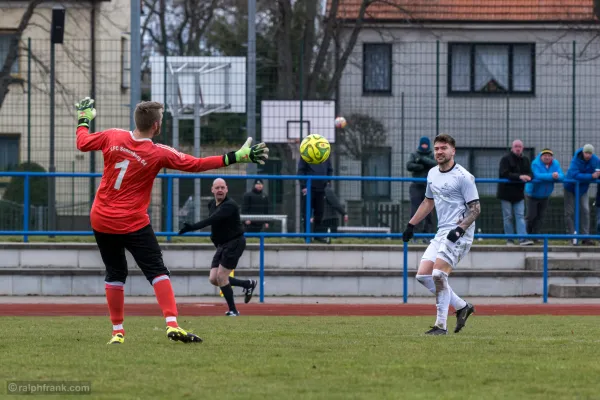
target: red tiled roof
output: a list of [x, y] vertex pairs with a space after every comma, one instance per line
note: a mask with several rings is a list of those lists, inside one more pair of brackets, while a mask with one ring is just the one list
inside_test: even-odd
[[[370, 0], [372, 4], [366, 9], [365, 20], [391, 20], [440, 21], [502, 22], [573, 22], [596, 21], [593, 10], [593, 0]], [[352, 20], [357, 18], [363, 0], [339, 0], [338, 19]], [[327, 0], [328, 15], [332, 0]]]

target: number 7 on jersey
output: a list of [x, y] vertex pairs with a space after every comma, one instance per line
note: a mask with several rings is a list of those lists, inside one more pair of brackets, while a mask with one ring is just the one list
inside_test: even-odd
[[122, 182], [123, 179], [127, 169], [130, 162], [129, 160], [125, 160], [115, 164], [115, 168], [120, 170], [120, 171], [114, 186], [114, 189], [119, 190], [121, 186]]

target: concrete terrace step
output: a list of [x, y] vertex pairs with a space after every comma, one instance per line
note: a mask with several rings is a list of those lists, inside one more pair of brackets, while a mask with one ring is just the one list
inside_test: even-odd
[[[548, 269], [551, 270], [584, 271], [600, 271], [600, 258], [595, 258], [588, 257], [584, 258], [548, 258]], [[543, 257], [526, 257], [525, 262], [525, 269], [535, 271], [543, 271]]]
[[[340, 269], [334, 270], [297, 268], [299, 269], [273, 269], [265, 268], [265, 276], [298, 277], [403, 277], [403, 271], [398, 269]], [[105, 269], [51, 268], [0, 268], [0, 281], [2, 276], [93, 276], [104, 277]], [[542, 271], [526, 270], [521, 269], [503, 270], [477, 269], [454, 270], [450, 277], [481, 278], [529, 278], [542, 279]], [[578, 278], [600, 278], [600, 271], [560, 270], [550, 270], [548, 276], [553, 277]], [[209, 269], [185, 268], [171, 269], [171, 277], [184, 276], [197, 276], [208, 277]], [[255, 277], [259, 275], [259, 270], [255, 268], [238, 268], [235, 272], [236, 276], [243, 277]], [[142, 272], [137, 268], [129, 268], [129, 276], [143, 276]], [[411, 280], [416, 276], [416, 269], [408, 269], [408, 276]]]
[[[394, 241], [389, 244], [322, 244], [314, 243], [310, 244], [296, 243], [273, 243], [268, 238], [265, 244], [265, 250], [274, 251], [306, 250], [317, 251], [321, 250], [330, 251], [402, 251], [404, 244], [400, 241]], [[97, 251], [97, 245], [92, 242], [88, 243], [66, 242], [2, 242], [0, 237], [0, 250], [74, 250], [81, 251], [88, 250]], [[526, 246], [480, 245], [476, 241], [471, 248], [471, 252], [487, 252], [496, 253], [500, 252], [519, 253], [525, 252], [530, 253], [543, 253], [543, 245]], [[160, 245], [163, 250], [207, 250], [214, 251], [214, 246], [209, 243], [169, 243], [161, 242]], [[552, 245], [547, 249], [551, 253], [598, 253], [599, 247], [590, 246]], [[428, 246], [421, 244], [409, 244], [409, 251], [424, 251]], [[246, 250], [259, 250], [259, 243], [247, 243]]]
[[600, 284], [550, 284], [548, 293], [550, 297], [565, 298], [600, 298]]

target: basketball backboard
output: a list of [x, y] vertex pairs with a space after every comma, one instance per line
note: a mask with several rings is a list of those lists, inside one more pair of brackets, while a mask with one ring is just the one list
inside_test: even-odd
[[335, 105], [334, 101], [302, 101], [302, 120], [300, 117], [300, 101], [261, 101], [261, 123], [262, 141], [274, 143], [286, 143], [298, 141], [310, 134], [315, 133], [325, 137], [329, 142], [334, 143], [335, 139]]
[[[246, 113], [246, 57], [199, 57], [167, 56], [151, 56], [150, 60], [151, 70], [151, 99], [158, 102], [165, 103], [169, 109], [179, 114], [194, 114], [194, 105], [200, 105], [200, 115], [205, 115], [212, 112], [227, 113]], [[195, 86], [198, 81], [197, 89]]]

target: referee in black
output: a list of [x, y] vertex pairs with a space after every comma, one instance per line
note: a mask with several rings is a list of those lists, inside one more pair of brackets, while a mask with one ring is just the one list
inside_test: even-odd
[[212, 261], [209, 280], [212, 285], [220, 287], [229, 307], [226, 316], [240, 316], [236, 308], [234, 298], [232, 286], [239, 286], [244, 288], [245, 298], [245, 303], [249, 302], [257, 285], [257, 280], [242, 280], [228, 276], [236, 267], [246, 247], [246, 242], [240, 216], [239, 204], [227, 197], [228, 189], [226, 183], [222, 178], [216, 178], [213, 183], [211, 190], [215, 198], [208, 203], [209, 217], [194, 224], [184, 223], [184, 227], [179, 231], [179, 235], [211, 226], [211, 239], [217, 249]]

